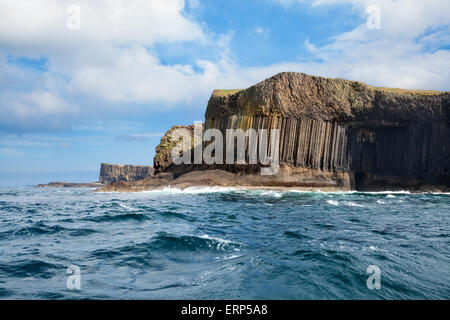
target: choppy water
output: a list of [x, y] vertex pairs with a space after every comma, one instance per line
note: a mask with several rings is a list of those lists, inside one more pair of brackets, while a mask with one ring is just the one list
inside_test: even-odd
[[[206, 189], [170, 190], [130, 194], [108, 193], [94, 193], [89, 189], [0, 188], [0, 299], [65, 299], [69, 298], [130, 299], [333, 299], [450, 299], [450, 195], [441, 194], [369, 193], [330, 193], [251, 191], [212, 188]], [[68, 265], [77, 265], [81, 271], [81, 289], [73, 291], [66, 289]], [[381, 272], [381, 290], [369, 290], [366, 285], [368, 265], [380, 266]]]

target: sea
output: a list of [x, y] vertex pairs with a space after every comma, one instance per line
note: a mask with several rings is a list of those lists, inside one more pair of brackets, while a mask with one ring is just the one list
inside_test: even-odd
[[0, 299], [450, 299], [450, 194], [411, 194], [407, 192], [322, 192], [250, 190], [236, 188], [198, 187], [183, 190], [168, 188], [163, 190], [133, 193], [98, 193], [88, 188], [59, 189], [24, 187], [0, 187]]

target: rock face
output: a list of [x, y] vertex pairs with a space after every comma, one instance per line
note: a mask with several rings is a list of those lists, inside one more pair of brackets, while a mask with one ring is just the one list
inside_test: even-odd
[[297, 167], [302, 167], [320, 171], [345, 172], [349, 174], [349, 187], [353, 189], [418, 188], [422, 185], [450, 185], [450, 93], [379, 88], [374, 88], [363, 83], [339, 79], [331, 79], [311, 76], [299, 73], [282, 73], [246, 89], [228, 94], [213, 94], [209, 101], [205, 116], [205, 128], [219, 128], [224, 134], [226, 129], [263, 129], [276, 128], [280, 129], [280, 162]]
[[181, 126], [177, 125], [179, 126], [174, 126], [167, 131], [165, 135], [161, 139], [160, 144], [156, 147], [155, 151], [154, 164], [153, 166], [156, 172], [163, 172], [172, 165], [172, 162], [170, 154], [177, 142], [172, 140], [171, 134], [177, 129], [181, 128], [185, 128], [192, 132], [193, 132], [193, 126]]
[[227, 129], [249, 129], [262, 130], [280, 129], [279, 150], [280, 171], [274, 176], [262, 176], [258, 174], [261, 164], [249, 164], [248, 150], [249, 144], [246, 139], [246, 164], [220, 164], [174, 165], [170, 159], [170, 151], [180, 141], [172, 141], [170, 135], [176, 128], [187, 128], [192, 134], [193, 126], [174, 126], [161, 140], [161, 144], [157, 147], [154, 162], [156, 176], [136, 183], [124, 183], [116, 188], [117, 190], [154, 188], [164, 186], [214, 185], [316, 188], [332, 190], [385, 190], [406, 189], [414, 191], [437, 191], [450, 190], [450, 92], [380, 88], [372, 87], [360, 82], [311, 76], [300, 73], [280, 73], [244, 90], [215, 90], [210, 98], [205, 115], [204, 129], [219, 129], [225, 138]]
[[125, 165], [108, 164], [102, 163], [101, 165], [100, 176], [99, 181], [103, 184], [110, 184], [114, 182], [123, 181], [127, 182], [141, 180], [153, 176], [154, 170], [152, 166]]

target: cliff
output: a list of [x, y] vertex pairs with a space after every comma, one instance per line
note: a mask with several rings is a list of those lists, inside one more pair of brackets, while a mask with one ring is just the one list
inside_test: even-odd
[[123, 181], [134, 181], [141, 180], [153, 176], [154, 170], [152, 166], [123, 165], [108, 164], [102, 163], [101, 165], [99, 181], [103, 184], [110, 184], [114, 182]]
[[349, 173], [349, 188], [356, 189], [404, 188], [419, 188], [423, 185], [450, 185], [450, 94], [446, 92], [376, 88], [360, 82], [311, 76], [300, 73], [280, 73], [245, 90], [236, 91], [225, 94], [220, 91], [215, 91], [209, 101], [205, 116], [205, 128], [216, 128], [224, 132], [228, 128], [280, 129], [280, 162], [294, 166], [308, 168], [312, 170]]
[[[450, 92], [377, 88], [360, 82], [311, 76], [300, 73], [280, 73], [244, 90], [215, 90], [209, 100], [205, 115], [204, 129], [219, 129], [225, 137], [226, 129], [268, 129], [280, 129], [279, 148], [280, 171], [272, 176], [261, 176], [258, 170], [262, 164], [250, 165], [248, 155], [248, 138], [246, 144], [246, 164], [208, 164], [174, 166], [169, 159], [170, 150], [179, 142], [170, 140], [170, 134], [175, 126], [164, 136], [156, 150], [154, 165], [158, 175], [165, 174], [156, 180], [151, 178], [139, 183], [139, 188], [162, 186], [169, 184], [187, 186], [191, 184], [222, 185], [266, 186], [327, 189], [332, 190], [380, 190], [407, 189], [415, 191], [446, 190], [450, 189]], [[121, 186], [125, 189], [131, 187], [132, 183]], [[269, 146], [265, 146], [267, 154]]]

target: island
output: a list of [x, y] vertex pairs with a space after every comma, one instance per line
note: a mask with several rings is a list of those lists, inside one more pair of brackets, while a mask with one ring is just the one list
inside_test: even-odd
[[[209, 100], [201, 128], [203, 132], [209, 129], [217, 129], [225, 138], [227, 129], [261, 132], [277, 129], [277, 140], [279, 168], [274, 175], [262, 175], [259, 170], [267, 165], [250, 161], [250, 143], [247, 135], [244, 162], [210, 163], [201, 162], [176, 164], [171, 160], [171, 152], [183, 139], [173, 139], [173, 131], [182, 128], [194, 135], [195, 125], [173, 126], [162, 138], [156, 149], [153, 167], [119, 166], [102, 164], [100, 180], [104, 185], [99, 191], [139, 191], [159, 189], [167, 187], [185, 188], [195, 186], [224, 186], [256, 188], [293, 188], [301, 190], [346, 191], [354, 190], [362, 191], [407, 190], [414, 192], [446, 192], [450, 190], [450, 92], [374, 87], [361, 82], [313, 76], [301, 73], [283, 72], [243, 90], [215, 90]], [[270, 153], [270, 143], [258, 146], [258, 152]], [[188, 141], [193, 149], [198, 147], [193, 141]], [[205, 149], [208, 144], [203, 141], [199, 148]]]

